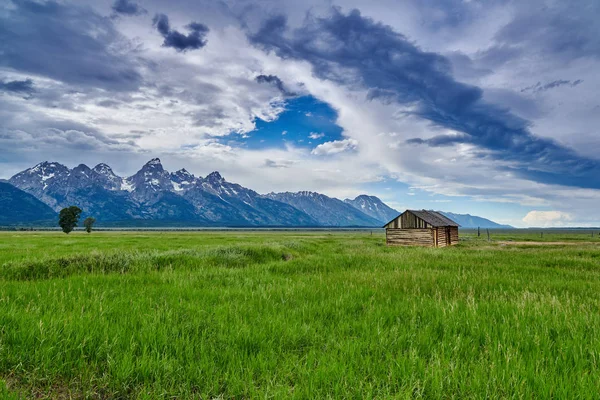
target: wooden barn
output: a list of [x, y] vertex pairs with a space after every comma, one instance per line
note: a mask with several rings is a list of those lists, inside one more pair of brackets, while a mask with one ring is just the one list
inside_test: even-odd
[[437, 247], [443, 247], [459, 243], [458, 224], [441, 214], [433, 211], [421, 210], [407, 210], [389, 222], [384, 227], [386, 230], [386, 245], [414, 246]]

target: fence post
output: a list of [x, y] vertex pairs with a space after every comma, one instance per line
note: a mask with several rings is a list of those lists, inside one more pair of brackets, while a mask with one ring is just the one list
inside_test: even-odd
[[480, 236], [480, 227], [478, 227], [478, 231], [477, 232], [479, 238]]
[[487, 240], [490, 241], [490, 236], [489, 229], [486, 229], [487, 233]]

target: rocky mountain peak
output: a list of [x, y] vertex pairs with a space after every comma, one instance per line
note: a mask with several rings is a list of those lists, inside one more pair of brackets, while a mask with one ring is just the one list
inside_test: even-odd
[[186, 189], [195, 183], [196, 179], [194, 175], [188, 172], [186, 169], [183, 168], [169, 175], [173, 186], [173, 189], [178, 192], [182, 191]]
[[101, 163], [97, 165], [91, 170], [101, 175], [108, 176], [116, 176], [111, 167], [104, 163]]
[[78, 173], [87, 174], [93, 171], [86, 165], [84, 164], [79, 164], [77, 167], [73, 168], [72, 172], [74, 173]]
[[184, 168], [181, 169], [175, 172], [171, 173], [172, 180], [176, 181], [180, 183], [184, 181], [193, 181], [195, 178], [195, 176], [189, 172]]
[[358, 210], [378, 220], [386, 222], [396, 217], [400, 213], [388, 206], [377, 197], [364, 194], [362, 194], [353, 199], [345, 199], [344, 202], [352, 206]]
[[60, 163], [44, 161], [32, 167], [17, 174], [10, 178], [9, 182], [14, 185], [20, 188], [27, 188], [31, 190], [43, 190], [47, 188], [49, 184], [70, 174], [70, 169]]
[[147, 170], [162, 171], [160, 172], [164, 171], [164, 169], [161, 162], [159, 158], [154, 158], [149, 161], [142, 167], [142, 171]]
[[214, 182], [219, 183], [225, 181], [225, 180], [218, 171], [215, 171], [206, 176], [206, 180], [212, 183]]
[[68, 172], [69, 169], [65, 166], [61, 164], [56, 162], [52, 162], [44, 161], [29, 169], [24, 171], [32, 175], [38, 175], [42, 176], [54, 173], [61, 172]]

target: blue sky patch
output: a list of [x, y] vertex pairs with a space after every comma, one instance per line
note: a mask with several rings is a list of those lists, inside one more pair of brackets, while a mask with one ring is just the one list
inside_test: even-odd
[[256, 129], [246, 134], [247, 137], [240, 137], [237, 133], [222, 137], [222, 143], [232, 144], [250, 149], [275, 148], [284, 148], [287, 142], [297, 147], [307, 147], [312, 148], [322, 143], [341, 139], [343, 129], [336, 124], [337, 112], [328, 104], [319, 100], [313, 96], [303, 96], [288, 100], [285, 107], [286, 109], [276, 120], [268, 122], [258, 118], [255, 121]]

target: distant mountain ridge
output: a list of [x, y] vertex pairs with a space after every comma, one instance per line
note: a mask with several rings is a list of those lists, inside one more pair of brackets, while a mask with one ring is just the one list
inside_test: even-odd
[[458, 223], [462, 228], [481, 228], [485, 229], [489, 228], [498, 229], [515, 229], [512, 226], [499, 224], [483, 217], [473, 216], [469, 214], [459, 214], [448, 212], [440, 211], [436, 211], [442, 214], [454, 221]]
[[[42, 162], [11, 177], [0, 194], [5, 193], [6, 198], [27, 195], [29, 200], [20, 214], [11, 201], [14, 216], [17, 220], [19, 215], [27, 222], [31, 217], [31, 198], [39, 200], [40, 215], [49, 216], [48, 209], [55, 214], [64, 207], [77, 204], [83, 211], [83, 216], [94, 216], [100, 224], [127, 226], [213, 226], [352, 227], [379, 227], [400, 214], [375, 196], [361, 195], [344, 201], [318, 193], [308, 191], [261, 194], [235, 183], [228, 182], [217, 170], [204, 177], [197, 177], [183, 168], [173, 173], [165, 170], [159, 158], [154, 158], [146, 163], [139, 171], [128, 177], [117, 176], [109, 165], [102, 163], [90, 168], [83, 163], [71, 169], [57, 162]], [[465, 219], [456, 221], [465, 227], [473, 225], [461, 223]], [[454, 220], [458, 214], [446, 213]], [[11, 188], [22, 191], [19, 196]], [[474, 220], [480, 217], [467, 216]]]
[[271, 199], [286, 203], [306, 213], [323, 225], [330, 226], [381, 226], [381, 221], [362, 212], [351, 205], [344, 202], [338, 199], [329, 197], [319, 193], [307, 191], [302, 191], [295, 193], [288, 192], [282, 193], [271, 193], [265, 196]]

